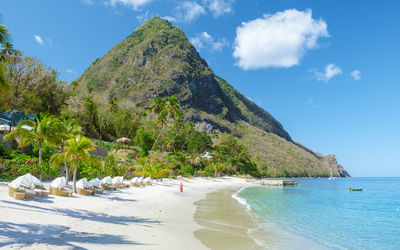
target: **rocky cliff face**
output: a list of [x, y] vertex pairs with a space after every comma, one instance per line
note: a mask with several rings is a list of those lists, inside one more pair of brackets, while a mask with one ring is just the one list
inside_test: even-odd
[[[197, 127], [209, 131], [216, 129], [223, 132], [231, 133], [240, 138], [249, 146], [254, 146], [251, 141], [247, 141], [245, 136], [251, 137], [249, 131], [258, 135], [263, 135], [259, 140], [258, 150], [253, 150], [254, 156], [259, 158], [261, 165], [265, 163], [266, 172], [271, 171], [278, 175], [290, 174], [294, 167], [298, 170], [291, 174], [297, 175], [304, 174], [306, 168], [317, 176], [323, 176], [329, 173], [324, 156], [319, 157], [312, 151], [299, 144], [294, 143], [289, 135], [278, 121], [263, 109], [245, 97], [223, 79], [215, 75], [204, 59], [202, 59], [181, 29], [172, 25], [167, 21], [157, 17], [149, 20], [136, 29], [134, 33], [115, 46], [105, 55], [101, 59], [96, 59], [77, 81], [80, 94], [89, 92], [106, 100], [115, 99], [119, 101], [128, 100], [136, 106], [147, 107], [151, 104], [154, 97], [165, 97], [173, 95], [178, 98], [185, 112], [185, 120], [195, 121]], [[288, 153], [288, 147], [294, 150], [296, 154]], [[278, 140], [279, 144], [270, 144]], [[269, 147], [276, 147], [272, 151]], [[274, 136], [282, 139], [277, 140]]]

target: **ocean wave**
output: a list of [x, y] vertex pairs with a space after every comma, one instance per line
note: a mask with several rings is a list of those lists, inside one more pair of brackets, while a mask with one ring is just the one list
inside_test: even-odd
[[241, 204], [245, 206], [247, 206], [245, 207], [249, 210], [251, 210], [251, 207], [245, 199], [238, 196], [239, 193], [246, 188], [248, 187], [242, 187], [241, 189], [236, 192], [237, 193], [232, 194], [232, 198], [233, 198], [239, 202]]

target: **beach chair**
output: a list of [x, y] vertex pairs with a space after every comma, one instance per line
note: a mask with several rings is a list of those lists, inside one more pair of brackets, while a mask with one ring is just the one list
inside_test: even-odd
[[67, 189], [63, 188], [58, 188], [52, 187], [50, 184], [49, 189], [51, 195], [62, 196], [72, 196], [72, 190]]
[[153, 182], [151, 178], [150, 177], [146, 177], [148, 178], [145, 178], [143, 182], [144, 182], [145, 185], [152, 185]]
[[115, 186], [112, 185], [112, 180], [110, 176], [106, 176], [108, 177], [104, 177], [101, 182], [101, 189], [106, 190], [114, 190], [116, 189]]
[[131, 187], [138, 187], [139, 186], [138, 181], [139, 178], [137, 177], [135, 177], [131, 179], [130, 184]]
[[117, 189], [121, 189], [126, 187], [123, 182], [123, 177], [121, 176], [116, 176], [118, 177], [114, 177], [112, 180], [112, 185]]
[[139, 177], [138, 181], [138, 185], [141, 186], [145, 186], [145, 184], [143, 180], [145, 179], [143, 177]]
[[76, 184], [76, 189], [78, 194], [81, 195], [93, 195], [94, 193], [94, 191], [89, 188], [90, 186], [86, 178], [81, 178]]
[[[18, 188], [13, 187], [9, 182], [8, 186], [8, 190], [9, 194], [10, 197], [15, 198], [14, 194], [17, 193], [23, 193], [25, 196], [25, 190], [24, 188], [16, 187]], [[23, 196], [19, 194], [18, 197]]]
[[17, 200], [21, 200], [25, 199], [25, 192], [14, 192], [12, 197]]
[[66, 180], [65, 177], [57, 177], [49, 186], [49, 188], [50, 194], [58, 196], [72, 196], [72, 190], [68, 189], [65, 188], [66, 184]]
[[82, 195], [93, 195], [94, 193], [94, 191], [89, 189], [82, 189], [77, 187], [76, 190], [77, 190], [77, 194]]
[[130, 181], [126, 180], [125, 181], [124, 179], [123, 184], [125, 188], [129, 188], [130, 186]]
[[32, 199], [36, 197], [36, 192], [30, 189], [26, 189], [25, 191], [25, 195], [24, 199]]
[[103, 189], [101, 189], [101, 181], [97, 178], [93, 179], [89, 181], [89, 187], [87, 187], [95, 193], [93, 194], [101, 194], [103, 193]]

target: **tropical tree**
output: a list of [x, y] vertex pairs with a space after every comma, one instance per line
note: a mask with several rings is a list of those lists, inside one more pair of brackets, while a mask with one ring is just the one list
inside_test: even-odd
[[[10, 87], [9, 86], [6, 81], [5, 67], [4, 66], [5, 60], [3, 56], [1, 56], [0, 61], [0, 95], [4, 96], [7, 92], [8, 93]], [[0, 24], [0, 44], [5, 45], [5, 44], [9, 45], [11, 43], [8, 43], [8, 36], [9, 32], [5, 25]]]
[[147, 164], [148, 165], [142, 168], [143, 169], [136, 170], [136, 174], [150, 177], [151, 178], [161, 179], [167, 176], [173, 172], [171, 169], [165, 168], [162, 167], [162, 163], [152, 163], [154, 162]]
[[89, 151], [94, 151], [95, 149], [93, 142], [90, 139], [80, 135], [68, 140], [64, 148], [64, 152], [55, 154], [51, 157], [50, 162], [53, 166], [59, 165], [65, 162], [68, 162], [73, 173], [73, 190], [76, 194], [76, 180], [79, 163], [84, 163], [97, 164], [101, 165], [103, 163], [99, 159], [95, 157], [90, 155]]
[[0, 43], [3, 44], [7, 42], [8, 41], [9, 31], [6, 26], [5, 26], [1, 24], [0, 25]]
[[12, 44], [9, 42], [5, 42], [2, 46], [2, 50], [1, 48], [0, 53], [1, 61], [6, 61], [8, 57], [12, 56], [16, 50], [14, 49]]
[[220, 177], [222, 172], [227, 169], [226, 165], [224, 165], [224, 164], [220, 162], [216, 162], [211, 165], [211, 167], [214, 171], [214, 177]]
[[[18, 147], [23, 147], [31, 144], [36, 143], [39, 149], [39, 167], [41, 167], [42, 161], [42, 151], [44, 143], [54, 144], [57, 139], [57, 130], [59, 129], [56, 125], [53, 116], [49, 115], [41, 114], [39, 117], [35, 116], [36, 121], [28, 120], [21, 121], [18, 125], [15, 130], [5, 136], [4, 139], [6, 141], [16, 138], [20, 139]], [[42, 180], [42, 174], [40, 174], [40, 180]]]
[[164, 103], [160, 97], [156, 97], [151, 107], [152, 108], [152, 112], [156, 114], [157, 116], [157, 123], [162, 126], [162, 127], [159, 134], [156, 139], [147, 157], [144, 166], [145, 168], [147, 164], [153, 150], [159, 139], [164, 131], [165, 128], [168, 122], [176, 116], [180, 116], [181, 112], [181, 107], [178, 102], [178, 100], [173, 96], [169, 96], [165, 102]]
[[[60, 128], [58, 131], [57, 144], [59, 147], [62, 154], [65, 150], [65, 146], [68, 140], [74, 138], [79, 135], [83, 135], [83, 131], [82, 131], [80, 126], [78, 125], [74, 119], [70, 119], [60, 118], [58, 120]], [[67, 184], [69, 181], [69, 175], [70, 171], [68, 166], [67, 161], [64, 161], [65, 175]]]

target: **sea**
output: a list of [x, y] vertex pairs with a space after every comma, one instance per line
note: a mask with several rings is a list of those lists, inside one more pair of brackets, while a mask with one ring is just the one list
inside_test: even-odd
[[[247, 211], [265, 232], [273, 231], [279, 239], [277, 245], [271, 247], [267, 241], [263, 243], [262, 235], [259, 234], [255, 236], [260, 244], [264, 244], [270, 248], [289, 249], [394, 249], [400, 249], [400, 178], [339, 178], [335, 180], [321, 179], [298, 179], [298, 186], [292, 187], [281, 187], [255, 186], [242, 189], [232, 196], [247, 207]], [[363, 191], [349, 192], [349, 187], [356, 188], [363, 188]]]

